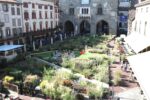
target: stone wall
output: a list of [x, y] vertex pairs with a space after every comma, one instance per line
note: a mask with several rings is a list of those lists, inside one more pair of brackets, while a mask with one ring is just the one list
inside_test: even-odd
[[[76, 29], [78, 30], [74, 33], [79, 34], [80, 32], [80, 25], [83, 20], [87, 20], [90, 24], [91, 27], [90, 28], [91, 31], [90, 32], [91, 34], [95, 34], [97, 29], [96, 30], [97, 23], [103, 20], [108, 23], [109, 27], [109, 33], [114, 34], [116, 34], [117, 26], [117, 16], [118, 4], [118, 0], [90, 0], [90, 4], [86, 5], [82, 5], [81, 2], [81, 0], [70, 0], [66, 2], [66, 0], [60, 0], [59, 2], [60, 12], [61, 10], [60, 15], [60, 21], [62, 24], [64, 28], [65, 26], [65, 22], [68, 21], [72, 22], [74, 26], [75, 30]], [[90, 7], [91, 10], [90, 11], [91, 13], [89, 18], [81, 18], [78, 16], [79, 14], [80, 7]], [[103, 10], [103, 14], [102, 15], [98, 15], [97, 13], [97, 9], [100, 4], [101, 4]], [[69, 15], [69, 8], [74, 8], [75, 10], [75, 11], [74, 15]]]

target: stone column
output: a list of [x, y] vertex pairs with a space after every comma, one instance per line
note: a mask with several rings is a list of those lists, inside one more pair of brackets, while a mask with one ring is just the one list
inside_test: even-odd
[[62, 40], [63, 42], [62, 34], [59, 34], [61, 42]]
[[33, 52], [36, 48], [35, 47], [35, 42], [33, 40]]
[[74, 35], [77, 35], [78, 33], [78, 26], [76, 24], [75, 29]]
[[26, 49], [26, 44], [24, 42], [24, 52], [28, 51]]
[[40, 47], [42, 47], [43, 46], [42, 41], [42, 39], [40, 39]]
[[53, 44], [53, 38], [51, 36], [51, 44]]
[[65, 40], [67, 38], [66, 33], [64, 34], [65, 36]]

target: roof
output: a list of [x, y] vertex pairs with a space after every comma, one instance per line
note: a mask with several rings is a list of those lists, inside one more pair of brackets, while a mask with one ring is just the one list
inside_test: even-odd
[[4, 2], [15, 3], [17, 1], [15, 0], [0, 0], [0, 2]]
[[8, 51], [11, 50], [19, 48], [23, 46], [24, 45], [4, 45], [0, 46], [0, 52]]
[[138, 53], [143, 50], [150, 46], [150, 40], [146, 37], [142, 35], [134, 33], [131, 34], [125, 38], [125, 40], [130, 47], [132, 48], [135, 53]]
[[150, 64], [149, 58], [150, 60], [150, 52], [145, 52], [147, 53], [136, 54], [138, 55], [131, 56], [127, 58], [134, 73], [140, 85], [140, 86], [144, 93], [147, 99], [148, 100], [150, 100], [150, 82], [148, 77], [150, 76], [150, 72], [149, 68]]

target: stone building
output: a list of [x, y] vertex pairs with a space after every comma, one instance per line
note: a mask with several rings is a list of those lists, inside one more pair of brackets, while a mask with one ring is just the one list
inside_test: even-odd
[[66, 0], [61, 0], [59, 1], [60, 17], [60, 25], [62, 25], [62, 28], [65, 33], [83, 34], [88, 33], [93, 34], [97, 33], [98, 34], [116, 34], [117, 26], [117, 16], [118, 0], [70, 0], [66, 2]]
[[4, 24], [0, 25], [0, 45], [9, 44], [21, 44], [24, 40], [22, 32], [23, 29], [21, 28], [23, 27], [22, 22], [22, 18], [21, 3], [19, 1], [11, 0], [0, 0], [0, 22]]

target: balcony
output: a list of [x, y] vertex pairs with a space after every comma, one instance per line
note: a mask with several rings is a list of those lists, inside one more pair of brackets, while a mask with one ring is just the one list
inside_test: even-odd
[[91, 18], [91, 14], [79, 14], [78, 17], [81, 18]]
[[0, 27], [3, 27], [4, 26], [4, 22], [0, 22]]

